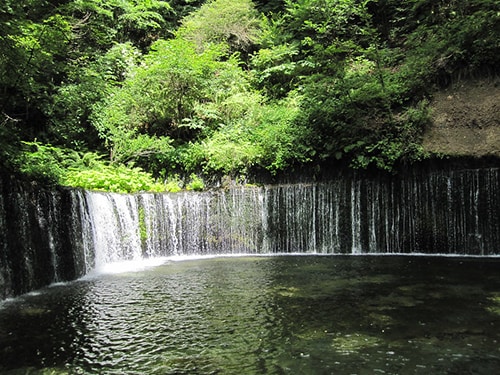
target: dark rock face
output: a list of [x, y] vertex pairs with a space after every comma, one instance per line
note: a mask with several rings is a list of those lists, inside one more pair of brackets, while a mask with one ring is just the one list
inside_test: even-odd
[[75, 251], [75, 245], [72, 234], [79, 224], [71, 219], [72, 203], [69, 190], [47, 190], [37, 185], [18, 181], [10, 176], [2, 176], [0, 182], [0, 299], [21, 294], [36, 289], [54, 282], [71, 280], [83, 275], [77, 261], [78, 255]]

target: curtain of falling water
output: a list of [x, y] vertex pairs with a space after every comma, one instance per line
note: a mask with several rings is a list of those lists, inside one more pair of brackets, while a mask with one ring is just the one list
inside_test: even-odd
[[0, 298], [25, 292], [54, 281], [69, 280], [80, 276], [99, 266], [112, 262], [162, 256], [249, 253], [428, 253], [482, 255], [500, 254], [500, 176], [498, 167], [479, 169], [418, 171], [401, 176], [364, 177], [358, 174], [351, 174], [325, 182], [272, 185], [260, 187], [243, 187], [199, 193], [187, 192], [172, 194], [140, 194], [128, 195], [67, 189], [50, 191], [7, 179], [0, 181]]

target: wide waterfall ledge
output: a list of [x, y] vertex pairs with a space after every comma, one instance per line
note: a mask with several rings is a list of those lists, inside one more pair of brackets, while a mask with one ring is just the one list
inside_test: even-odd
[[500, 255], [500, 177], [498, 168], [416, 171], [400, 176], [365, 176], [353, 173], [323, 182], [273, 185], [257, 187], [235, 187], [230, 189], [198, 193], [184, 192], [173, 194], [117, 194], [67, 189], [51, 191], [4, 178], [0, 182], [0, 298], [17, 295], [54, 282], [72, 280], [93, 272], [112, 272], [113, 267], [137, 266], [139, 259], [145, 267], [170, 257], [246, 254], [437, 254], [483, 256]]

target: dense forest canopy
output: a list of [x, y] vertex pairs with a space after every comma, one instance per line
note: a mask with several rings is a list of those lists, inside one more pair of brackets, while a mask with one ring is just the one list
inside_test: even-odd
[[421, 135], [429, 120], [428, 100], [435, 89], [463, 76], [497, 74], [500, 61], [500, 4], [494, 0], [301, 0], [295, 1], [201, 0], [4, 0], [0, 6], [0, 168], [57, 184], [118, 191], [177, 189], [183, 179], [191, 189], [203, 188], [202, 177], [227, 175], [233, 178], [255, 172], [277, 174], [303, 165], [315, 165], [332, 160], [342, 160], [357, 169], [372, 166], [389, 171], [398, 163], [418, 160], [426, 156], [421, 147]]

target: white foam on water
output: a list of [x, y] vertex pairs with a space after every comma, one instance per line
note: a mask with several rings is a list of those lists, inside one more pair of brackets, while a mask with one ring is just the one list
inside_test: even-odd
[[81, 279], [93, 278], [101, 275], [140, 272], [150, 268], [161, 266], [170, 262], [178, 262], [222, 258], [266, 257], [298, 256], [303, 257], [311, 256], [330, 257], [384, 257], [401, 256], [405, 257], [452, 258], [462, 258], [466, 259], [475, 258], [483, 259], [500, 258], [500, 255], [483, 256], [477, 255], [447, 254], [404, 253], [348, 253], [344, 254], [320, 253], [305, 253], [296, 252], [292, 253], [247, 253], [196, 255], [197, 254], [185, 255], [177, 255], [165, 257], [160, 257], [146, 258], [124, 261], [114, 262], [102, 265], [96, 268]]
[[115, 274], [136, 272], [140, 272], [150, 268], [156, 267], [165, 264], [169, 259], [165, 257], [158, 257], [156, 258], [144, 258], [124, 261], [112, 262], [100, 265], [81, 278], [81, 279], [85, 279], [92, 278], [102, 275], [109, 274]]

